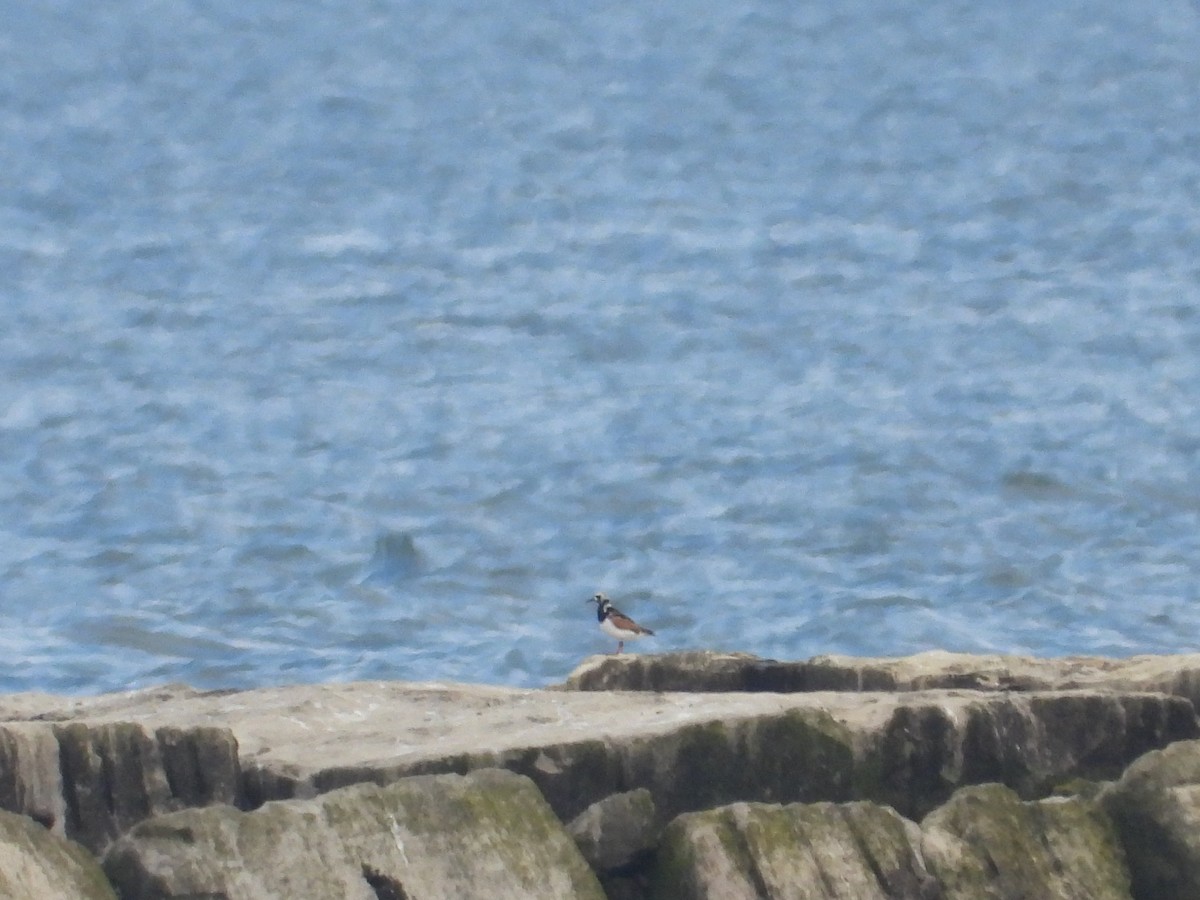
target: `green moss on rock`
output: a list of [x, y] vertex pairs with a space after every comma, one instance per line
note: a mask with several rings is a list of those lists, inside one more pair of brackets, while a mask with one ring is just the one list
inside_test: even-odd
[[763, 789], [758, 799], [783, 802], [849, 799], [853, 790], [855, 764], [851, 734], [827, 712], [816, 710], [791, 710], [781, 715], [762, 722], [754, 738], [756, 745], [751, 755]]
[[1111, 821], [1096, 803], [1076, 798], [1056, 798], [1035, 802], [1022, 801], [1014, 791], [999, 784], [965, 787], [921, 823], [926, 863], [941, 883], [945, 900], [984, 898], [1037, 898], [1041, 900], [1130, 900], [1130, 879], [1123, 852]]
[[73, 900], [117, 900], [114, 891], [94, 857], [78, 844], [52, 834], [31, 819], [0, 810], [0, 897], [13, 898], [69, 897]]
[[105, 865], [126, 900], [176, 895], [215, 895], [237, 900], [303, 897], [318, 900], [358, 896], [377, 883], [414, 897], [571, 898], [602, 900], [600, 884], [538, 790], [527, 778], [506, 771], [483, 770], [464, 776], [417, 776], [384, 786], [358, 785], [334, 791], [312, 800], [272, 802], [251, 813], [216, 807], [188, 810], [141, 824], [120, 840], [109, 853]]
[[888, 897], [922, 897], [929, 881], [915, 844], [918, 837], [916, 826], [901, 819], [893, 810], [867, 803], [840, 804], [826, 803], [781, 805], [740, 802], [714, 810], [681, 815], [667, 828], [656, 863], [650, 897], [666, 899], [714, 898], [724, 900], [802, 896], [856, 900], [881, 900]]
[[850, 733], [823, 710], [795, 709], [772, 716], [693, 723], [668, 734], [632, 740], [621, 747], [628, 776], [621, 788], [647, 787], [664, 817], [739, 801], [768, 802], [846, 799], [853, 789], [855, 763]]
[[1102, 802], [1114, 821], [1125, 847], [1132, 876], [1134, 896], [1142, 900], [1193, 900], [1200, 895], [1200, 741], [1179, 741], [1162, 750], [1146, 754], [1129, 767], [1118, 782], [1102, 795]]

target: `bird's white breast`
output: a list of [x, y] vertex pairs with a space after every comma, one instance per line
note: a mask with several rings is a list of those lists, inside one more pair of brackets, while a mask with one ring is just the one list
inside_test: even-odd
[[632, 631], [626, 631], [619, 628], [609, 619], [607, 618], [600, 623], [600, 628], [607, 634], [619, 640], [630, 640], [644, 637], [646, 635]]

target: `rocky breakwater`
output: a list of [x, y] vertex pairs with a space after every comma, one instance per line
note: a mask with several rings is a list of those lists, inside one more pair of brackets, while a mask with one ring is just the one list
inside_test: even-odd
[[84, 699], [22, 694], [0, 699], [0, 841], [0, 897], [267, 898], [609, 897], [1016, 898], [1200, 898], [1200, 729], [1194, 704], [1200, 684], [1200, 656], [1110, 660], [1045, 660], [929, 654], [897, 660], [820, 659], [790, 663], [711, 653], [594, 658], [556, 689], [520, 690], [473, 685], [364, 683], [205, 693], [178, 686]]

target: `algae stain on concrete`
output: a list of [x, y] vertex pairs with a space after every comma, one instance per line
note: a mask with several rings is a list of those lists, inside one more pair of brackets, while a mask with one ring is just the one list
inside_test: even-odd
[[598, 882], [533, 782], [525, 776], [498, 770], [479, 770], [469, 778], [441, 776], [436, 794], [426, 797], [423, 792], [398, 782], [398, 790], [389, 793], [395, 805], [389, 812], [395, 828], [413, 836], [417, 848], [455, 847], [455, 853], [467, 860], [473, 857], [489, 859], [506, 872], [508, 878], [524, 886], [530, 896], [544, 894], [548, 879], [559, 878], [569, 882], [578, 897], [603, 897]]
[[689, 874], [695, 869], [697, 862], [697, 851], [692, 841], [687, 838], [685, 823], [680, 816], [664, 833], [655, 857], [655, 864], [648, 893], [650, 898], [674, 898], [687, 895], [684, 890]]
[[849, 731], [823, 711], [793, 710], [762, 724], [754, 738], [756, 745], [748, 755], [748, 761], [756, 772], [759, 783], [755, 799], [783, 802], [849, 799], [854, 786], [855, 761]]
[[1114, 827], [1094, 802], [1073, 798], [1023, 802], [1014, 791], [1002, 785], [991, 784], [960, 789], [946, 805], [931, 813], [922, 824], [927, 863], [941, 881], [948, 896], [980, 896], [1078, 897], [1090, 900], [1128, 900], [1130, 878]]
[[564, 821], [569, 821], [593, 803], [607, 796], [627, 789], [619, 756], [604, 740], [593, 739], [546, 747], [527, 748], [500, 761], [503, 767], [530, 778], [537, 786], [556, 813]]
[[657, 853], [647, 894], [653, 900], [674, 900], [681, 897], [702, 897], [713, 896], [705, 885], [720, 884], [721, 896], [732, 898], [767, 896], [761, 891], [755, 891], [747, 874], [755, 868], [748, 845], [739, 833], [729, 807], [701, 812], [686, 813], [676, 818], [665, 831]]
[[464, 813], [477, 820], [489, 823], [489, 841], [511, 869], [522, 880], [532, 885], [544, 879], [546, 861], [537, 854], [530, 854], [530, 848], [538, 848], [543, 852], [552, 848], [559, 851], [554, 864], [570, 870], [570, 861], [562, 851], [566, 846], [565, 842], [556, 840], [561, 834], [561, 825], [548, 807], [539, 812], [531, 809], [532, 793], [513, 784], [493, 784], [487, 790], [467, 793], [462, 798]]
[[745, 779], [745, 763], [739, 764], [738, 755], [735, 751], [735, 742], [729, 726], [723, 722], [714, 721], [690, 726], [681, 730], [678, 736], [678, 746], [675, 756], [673, 774], [679, 787], [691, 787], [688, 808], [697, 808], [725, 801], [738, 793]]
[[654, 784], [648, 784], [658, 804], [667, 814], [707, 808], [738, 801], [789, 802], [799, 800], [835, 800], [848, 798], [854, 786], [854, 755], [848, 730], [823, 711], [793, 710], [772, 717], [730, 721], [720, 720], [693, 724], [679, 730], [669, 739], [668, 748], [654, 751]]

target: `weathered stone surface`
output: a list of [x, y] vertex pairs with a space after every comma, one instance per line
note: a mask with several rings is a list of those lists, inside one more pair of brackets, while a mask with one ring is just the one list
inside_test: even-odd
[[830, 691], [920, 691], [938, 689], [993, 691], [1036, 691], [1078, 689], [1167, 693], [1188, 698], [1195, 705], [1200, 705], [1200, 654], [1141, 656], [1124, 659], [1077, 657], [1046, 659], [1007, 655], [978, 655], [931, 651], [906, 657], [877, 659], [840, 656], [822, 656], [800, 661], [778, 661], [741, 654], [690, 652], [649, 655], [627, 654], [591, 657], [570, 674], [562, 689], [587, 691], [646, 690], [781, 692]]
[[89, 724], [78, 722], [52, 726], [59, 747], [60, 772], [66, 812], [66, 834], [99, 855], [115, 838], [143, 819], [188, 806], [221, 803], [237, 804], [240, 796], [240, 770], [236, 741], [229, 729], [162, 727], [153, 732], [138, 723], [125, 722]]
[[1187, 741], [1173, 744], [1160, 751], [1147, 754], [1132, 764], [1120, 779], [1102, 795], [1101, 800], [1113, 819], [1126, 849], [1133, 885], [1133, 895], [1140, 900], [1192, 900], [1200, 896], [1200, 741]]
[[0, 897], [16, 900], [116, 900], [116, 896], [97, 861], [79, 845], [50, 833], [41, 825], [26, 817], [0, 811]]
[[60, 749], [61, 771], [67, 811], [67, 835], [98, 854], [123, 831], [145, 818], [171, 809], [171, 795], [157, 743], [141, 726], [130, 723], [115, 723], [95, 726], [74, 723], [54, 726]]
[[172, 795], [180, 805], [186, 807], [216, 804], [240, 805], [242, 801], [240, 764], [237, 741], [229, 729], [207, 726], [184, 728], [171, 726], [157, 728], [155, 735], [161, 754], [165, 775]]
[[567, 825], [568, 830], [585, 859], [594, 870], [601, 873], [620, 871], [633, 865], [656, 846], [661, 829], [651, 793], [644, 788], [610, 796], [591, 805]]
[[241, 802], [241, 778], [236, 738], [227, 728], [163, 726], [154, 731], [134, 722], [8, 722], [0, 724], [0, 808], [25, 815], [99, 853], [120, 833], [147, 817], [186, 806]]
[[920, 830], [889, 808], [866, 803], [769, 805], [739, 803], [708, 811], [681, 815], [667, 827], [658, 855], [650, 896], [664, 900], [889, 900], [932, 900], [937, 892], [920, 856]]
[[66, 812], [59, 766], [59, 745], [51, 726], [42, 722], [0, 724], [0, 809], [28, 816], [60, 835], [64, 834]]
[[851, 733], [824, 710], [798, 707], [751, 717], [737, 712], [723, 719], [686, 719], [648, 731], [638, 727], [597, 738], [464, 754], [407, 764], [333, 765], [314, 775], [312, 782], [318, 792], [368, 780], [383, 784], [400, 777], [432, 771], [464, 771], [497, 766], [531, 777], [563, 821], [571, 819], [590, 804], [611, 794], [637, 788], [648, 788], [662, 817], [742, 799], [778, 801], [849, 797], [853, 783], [854, 761]]
[[907, 816], [919, 817], [946, 800], [960, 786], [989, 782], [1003, 783], [1028, 798], [1046, 795], [1059, 783], [1074, 779], [1109, 779], [1117, 777], [1126, 765], [1146, 752], [1197, 735], [1197, 720], [1191, 704], [1183, 698], [1151, 694], [1123, 694], [1089, 691], [1063, 691], [993, 696], [985, 694], [943, 695], [943, 702], [930, 702], [930, 694], [898, 695], [908, 700], [897, 707], [885, 726], [867, 740], [866, 759], [877, 764], [878, 784], [869, 784], [871, 765], [865, 767], [862, 795], [891, 804]]
[[133, 708], [148, 708], [160, 704], [167, 704], [201, 696], [214, 697], [234, 693], [229, 691], [214, 691], [202, 692], [184, 684], [168, 684], [144, 689], [97, 695], [56, 695], [38, 692], [19, 693], [0, 696], [0, 722], [17, 721], [65, 722], [84, 718], [121, 720], [121, 711]]
[[[361, 683], [205, 693], [177, 687], [91, 698], [0, 697], [0, 805], [19, 810], [99, 851], [148, 818], [160, 825], [183, 807], [227, 804], [245, 809], [278, 798], [321, 798], [268, 813], [304, 835], [313, 816], [325, 822], [327, 792], [353, 784], [388, 785], [415, 774], [466, 773], [497, 766], [530, 777], [561, 821], [617, 821], [646, 798], [656, 826], [678, 814], [747, 801], [771, 803], [872, 800], [917, 819], [967, 785], [1001, 781], [1028, 801], [1071, 781], [1113, 779], [1143, 753], [1200, 736], [1192, 696], [1199, 681], [1200, 656], [1127, 660], [1034, 660], [930, 654], [899, 660], [854, 661], [828, 658], [797, 664], [709, 654], [674, 654], [667, 657], [607, 657], [580, 670], [607, 687], [624, 678], [640, 688], [704, 685], [726, 689], [715, 693], [593, 690], [520, 690], [472, 685]], [[1200, 770], [1177, 745], [1132, 767], [1120, 784], [1101, 795], [1128, 842], [1136, 898], [1200, 897], [1200, 847], [1190, 843], [1200, 821], [1191, 798]], [[592, 859], [612, 897], [635, 894], [651, 857], [610, 837], [597, 841]], [[367, 897], [403, 896], [389, 869], [359, 862], [338, 877], [338, 890], [371, 890]], [[205, 849], [245, 855], [243, 818], [233, 809], [218, 809]], [[151, 841], [140, 831], [139, 878], [156, 891], [155, 854], [183, 839], [169, 829]], [[346, 856], [344, 836], [323, 826], [305, 839], [330, 866]], [[927, 840], [963, 850], [983, 825], [951, 842], [948, 827]], [[974, 891], [969, 856], [948, 884]], [[1078, 799], [1037, 814], [1047, 821], [1080, 809]], [[1024, 875], [976, 895], [1008, 898]], [[744, 832], [709, 824], [708, 841]], [[898, 692], [894, 688], [957, 684], [957, 688]], [[763, 871], [748, 868], [754, 890], [762, 888]], [[1054, 888], [1069, 897], [1073, 876]], [[1050, 854], [1050, 868], [1074, 865]], [[820, 686], [845, 688], [837, 693], [811, 690]]]
[[[611, 695], [513, 689], [471, 685], [422, 685], [375, 682], [271, 688], [235, 693], [96, 699], [97, 714], [71, 697], [72, 722], [57, 729], [135, 724], [149, 735], [162, 728], [226, 727], [237, 739], [246, 807], [272, 799], [306, 797], [361, 781], [384, 784], [409, 775], [467, 771], [498, 766], [531, 776], [565, 822], [608, 795], [645, 787], [651, 791], [662, 816], [738, 799], [782, 801], [849, 797], [854, 764], [852, 730], [837, 720], [842, 711], [855, 719], [861, 698], [832, 695]], [[78, 767], [102, 777], [104, 766], [87, 767]]]
[[[682, 693], [519, 690], [485, 686], [364, 682], [201, 694], [186, 691], [69, 699], [72, 721], [54, 726], [63, 732], [137, 725], [122, 761], [105, 763], [108, 743], [81, 733], [74, 756], [64, 755], [64, 787], [84, 843], [97, 848], [144, 815], [191, 803], [214, 799], [250, 808], [271, 799], [303, 798], [358, 782], [386, 784], [406, 776], [503, 767], [533, 779], [564, 822], [608, 795], [641, 788], [649, 790], [664, 821], [677, 814], [741, 800], [769, 802], [869, 799], [885, 802], [917, 818], [964, 784], [1002, 780], [1030, 798], [1072, 778], [1113, 778], [1141, 752], [1200, 735], [1192, 705], [1181, 697], [1082, 690], [1020, 693], [933, 691], [906, 693]], [[203, 765], [166, 737], [172, 729], [227, 728], [228, 743]], [[24, 703], [28, 715], [57, 718], [60, 710]], [[240, 764], [242, 793], [233, 794]], [[114, 795], [113, 809], [96, 799]], [[130, 776], [111, 779], [132, 764]], [[218, 763], [228, 775], [213, 775]], [[141, 773], [137, 758], [151, 767]]]
[[618, 654], [590, 657], [574, 670], [559, 690], [608, 691], [620, 690], [643, 691], [722, 692], [790, 692], [842, 688], [836, 684], [827, 688], [810, 685], [806, 664], [782, 663], [745, 654], [730, 654], [705, 651], [685, 651], [665, 654]]
[[567, 829], [585, 859], [597, 874], [608, 900], [644, 900], [649, 862], [657, 846], [662, 827], [651, 793], [642, 787], [636, 790], [616, 794], [594, 803], [568, 824]]
[[943, 900], [1130, 900], [1129, 875], [1113, 824], [1097, 803], [1075, 798], [1057, 798], [1027, 803], [1002, 785], [983, 785], [963, 789], [922, 821], [922, 848], [926, 865], [941, 884]]
[[487, 770], [464, 776], [431, 776], [400, 780], [386, 787], [363, 785], [334, 791], [313, 800], [274, 802], [248, 813], [218, 806], [172, 813], [138, 825], [109, 849], [104, 866], [124, 900], [162, 900], [189, 897], [220, 897], [224, 900], [378, 900], [382, 898], [486, 898], [490, 900], [556, 898], [604, 899], [600, 886], [563, 827], [529, 780], [505, 771]]

